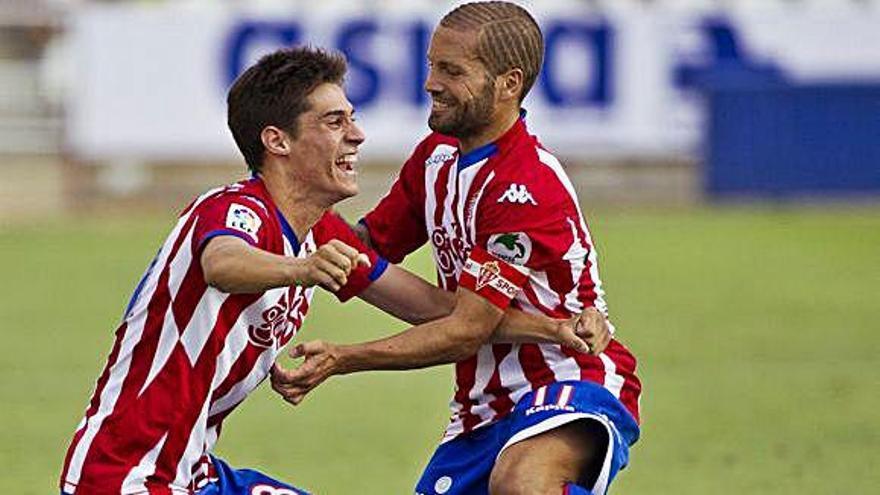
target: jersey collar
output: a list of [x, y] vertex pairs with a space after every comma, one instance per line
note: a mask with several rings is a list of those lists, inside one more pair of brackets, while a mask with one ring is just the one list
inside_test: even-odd
[[518, 138], [527, 133], [525, 122], [525, 118], [527, 113], [525, 109], [521, 109], [519, 117], [512, 127], [507, 131], [498, 140], [489, 143], [460, 156], [458, 160], [458, 170], [460, 171], [485, 159], [490, 158], [496, 154], [501, 150], [506, 148]]
[[248, 181], [253, 183], [263, 190], [264, 196], [270, 200], [283, 234], [290, 244], [295, 255], [299, 255], [300, 247], [300, 243], [293, 229], [278, 207], [274, 204], [262, 178], [257, 173], [253, 173], [251, 179]]

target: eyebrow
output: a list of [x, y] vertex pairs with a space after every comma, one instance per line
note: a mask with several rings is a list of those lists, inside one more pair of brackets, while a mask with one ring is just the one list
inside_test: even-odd
[[338, 116], [344, 117], [355, 114], [355, 109], [352, 108], [350, 112], [342, 109], [331, 110], [321, 115], [321, 118], [332, 117], [340, 117]]

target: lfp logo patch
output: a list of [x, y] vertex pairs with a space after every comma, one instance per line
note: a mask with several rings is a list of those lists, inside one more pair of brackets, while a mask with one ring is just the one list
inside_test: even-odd
[[259, 230], [262, 222], [258, 215], [251, 209], [245, 206], [234, 203], [229, 206], [226, 219], [226, 227], [242, 232], [248, 235], [257, 242], [257, 233]]

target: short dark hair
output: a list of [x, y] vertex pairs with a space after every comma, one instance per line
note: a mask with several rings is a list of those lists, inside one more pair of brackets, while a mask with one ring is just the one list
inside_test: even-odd
[[515, 68], [521, 69], [524, 75], [523, 88], [520, 101], [526, 96], [536, 81], [543, 62], [544, 44], [540, 27], [526, 9], [513, 3], [504, 1], [485, 1], [462, 4], [451, 11], [440, 21], [440, 26], [459, 31], [476, 31], [478, 38], [477, 55], [493, 77]]
[[342, 54], [308, 46], [281, 49], [262, 58], [238, 77], [230, 89], [227, 98], [227, 124], [251, 172], [259, 172], [262, 165], [265, 150], [261, 137], [262, 130], [269, 125], [277, 126], [296, 137], [298, 116], [309, 110], [307, 99], [314, 89], [324, 83], [342, 84], [347, 70], [347, 62]]

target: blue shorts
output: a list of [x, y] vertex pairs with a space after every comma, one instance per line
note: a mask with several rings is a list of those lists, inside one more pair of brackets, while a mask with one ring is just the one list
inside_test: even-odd
[[597, 421], [606, 428], [610, 440], [601, 471], [594, 485], [587, 488], [595, 495], [604, 495], [611, 481], [628, 463], [629, 447], [639, 439], [639, 427], [625, 407], [606, 389], [592, 382], [566, 381], [542, 387], [523, 396], [510, 414], [500, 421], [460, 436], [443, 444], [435, 451], [416, 487], [416, 495], [467, 495], [488, 494], [489, 478], [497, 458], [506, 447], [576, 420], [589, 419]]
[[218, 480], [210, 483], [198, 491], [196, 495], [310, 495], [306, 491], [276, 480], [257, 471], [249, 469], [233, 469], [223, 461], [215, 457], [211, 457]]
[[[223, 461], [213, 456], [210, 456], [218, 480], [209, 483], [196, 491], [197, 495], [311, 495], [303, 490], [281, 482], [254, 470], [246, 469], [235, 470]], [[69, 495], [62, 490], [60, 495]]]

